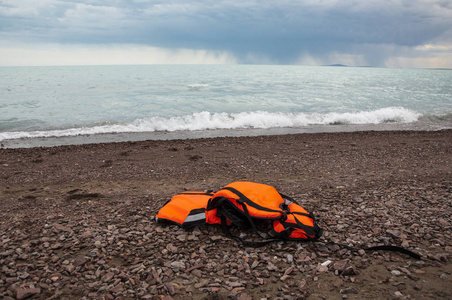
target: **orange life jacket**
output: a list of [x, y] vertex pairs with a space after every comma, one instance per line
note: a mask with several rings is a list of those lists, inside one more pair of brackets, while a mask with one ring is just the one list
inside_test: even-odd
[[280, 194], [274, 187], [264, 184], [242, 181], [231, 183], [215, 193], [205, 192], [184, 192], [173, 197], [158, 213], [155, 219], [159, 222], [170, 222], [185, 228], [189, 228], [201, 224], [222, 224], [226, 232], [230, 234], [227, 228], [232, 225], [239, 227], [252, 227], [258, 235], [255, 225], [255, 220], [266, 220], [273, 221], [273, 237], [294, 240], [316, 240], [322, 235], [322, 229], [317, 225], [313, 216], [300, 206], [291, 198]]

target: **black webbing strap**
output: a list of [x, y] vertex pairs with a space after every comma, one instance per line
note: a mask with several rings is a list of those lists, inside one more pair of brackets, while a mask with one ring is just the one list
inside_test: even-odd
[[[256, 227], [248, 211], [247, 207], [245, 203], [241, 203], [243, 210], [241, 210], [226, 198], [223, 197], [216, 199], [217, 215], [220, 219], [222, 228], [226, 235], [232, 238], [239, 240], [244, 246], [256, 248], [261, 247], [273, 242], [278, 241], [283, 237], [289, 234], [290, 227], [281, 232], [276, 235], [269, 238], [265, 238], [258, 232]], [[231, 210], [224, 209], [225, 206], [229, 206], [233, 207], [236, 212], [240, 214], [245, 216], [249, 224], [253, 230], [258, 236], [265, 241], [256, 242], [246, 241], [238, 236], [233, 235], [227, 223], [228, 217], [226, 211], [231, 212]]]
[[257, 230], [257, 229], [249, 213], [246, 205], [244, 204], [246, 203], [241, 203], [243, 210], [244, 213], [247, 219], [253, 230], [259, 237], [264, 238]]
[[305, 216], [310, 218], [314, 220], [314, 216], [313, 215], [309, 213], [295, 212], [291, 212], [291, 214]]
[[369, 251], [379, 251], [377, 250], [396, 252], [408, 255], [409, 256], [416, 259], [421, 259], [421, 255], [418, 254], [402, 247], [390, 245], [382, 245], [365, 248], [357, 248], [353, 247], [343, 244], [332, 242], [325, 242], [321, 241], [320, 243], [329, 244], [334, 244], [352, 251], [356, 252], [360, 250]]
[[225, 216], [223, 214], [220, 218], [221, 220], [221, 224], [222, 228], [226, 235], [230, 237], [238, 240], [246, 247], [251, 247], [255, 248], [262, 247], [278, 240], [275, 236], [265, 241], [257, 242], [246, 241], [241, 238], [238, 236], [232, 234], [227, 224], [227, 220]]
[[[320, 228], [318, 226], [314, 221], [314, 227], [311, 227], [306, 225], [299, 221], [297, 217], [294, 214], [294, 218], [296, 222], [297, 228], [299, 228], [303, 230], [306, 234], [306, 238], [307, 238], [310, 240], [315, 240], [315, 238], [311, 238], [310, 236], [318, 236]], [[285, 222], [283, 223], [288, 223], [286, 222]]]
[[410, 256], [416, 259], [421, 259], [421, 255], [418, 254], [404, 248], [398, 246], [386, 245], [382, 245], [378, 246], [375, 246], [367, 248], [365, 248], [362, 250], [369, 251], [375, 251], [380, 250], [396, 252], [402, 253]]
[[228, 190], [232, 192], [238, 196], [241, 201], [257, 209], [268, 212], [277, 212], [283, 214], [284, 214], [284, 212], [280, 210], [275, 210], [265, 207], [262, 206], [254, 202], [247, 197], [242, 193], [236, 189], [231, 187], [225, 187], [222, 189]]

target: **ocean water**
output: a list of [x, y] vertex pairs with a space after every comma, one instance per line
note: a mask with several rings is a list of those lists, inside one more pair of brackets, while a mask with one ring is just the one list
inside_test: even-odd
[[79, 143], [82, 136], [84, 141], [125, 140], [138, 136], [142, 139], [176, 138], [299, 132], [406, 129], [436, 130], [452, 127], [452, 70], [287, 66], [231, 65], [147, 65], [143, 66], [79, 66], [57, 67], [0, 67], [0, 141], [4, 147], [57, 144], [62, 141], [66, 143]]

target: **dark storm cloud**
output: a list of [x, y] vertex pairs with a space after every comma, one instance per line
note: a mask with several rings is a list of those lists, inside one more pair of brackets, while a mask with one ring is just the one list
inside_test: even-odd
[[430, 43], [451, 44], [452, 8], [449, 1], [288, 1], [154, 1], [65, 1], [47, 0], [35, 1], [9, 0], [0, 2], [0, 38], [11, 41], [78, 44], [116, 44], [127, 43], [169, 48], [185, 48], [230, 51], [243, 63], [250, 54], [265, 56], [277, 63], [292, 63], [302, 54], [320, 56], [335, 52], [364, 56], [367, 61], [378, 64], [388, 56], [404, 49]]

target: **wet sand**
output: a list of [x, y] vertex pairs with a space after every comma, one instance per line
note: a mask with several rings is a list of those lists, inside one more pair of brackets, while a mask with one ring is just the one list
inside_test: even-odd
[[[452, 197], [452, 130], [438, 131], [396, 131], [306, 134], [112, 143], [21, 149], [0, 149], [0, 295], [17, 299], [32, 297], [40, 299], [150, 299], [158, 295], [180, 299], [258, 299], [262, 298], [301, 299], [392, 299], [452, 299], [452, 266], [450, 262], [452, 251], [451, 217]], [[277, 242], [262, 248], [245, 248], [239, 243], [226, 237], [219, 227], [203, 226], [192, 231], [156, 224], [153, 218], [160, 207], [176, 193], [186, 190], [216, 190], [237, 179], [271, 184], [281, 192], [294, 198], [309, 211], [314, 213], [325, 233], [320, 243]], [[357, 248], [385, 244], [401, 246], [423, 255], [420, 261], [403, 254], [388, 252], [354, 252], [332, 244], [341, 243]]]

